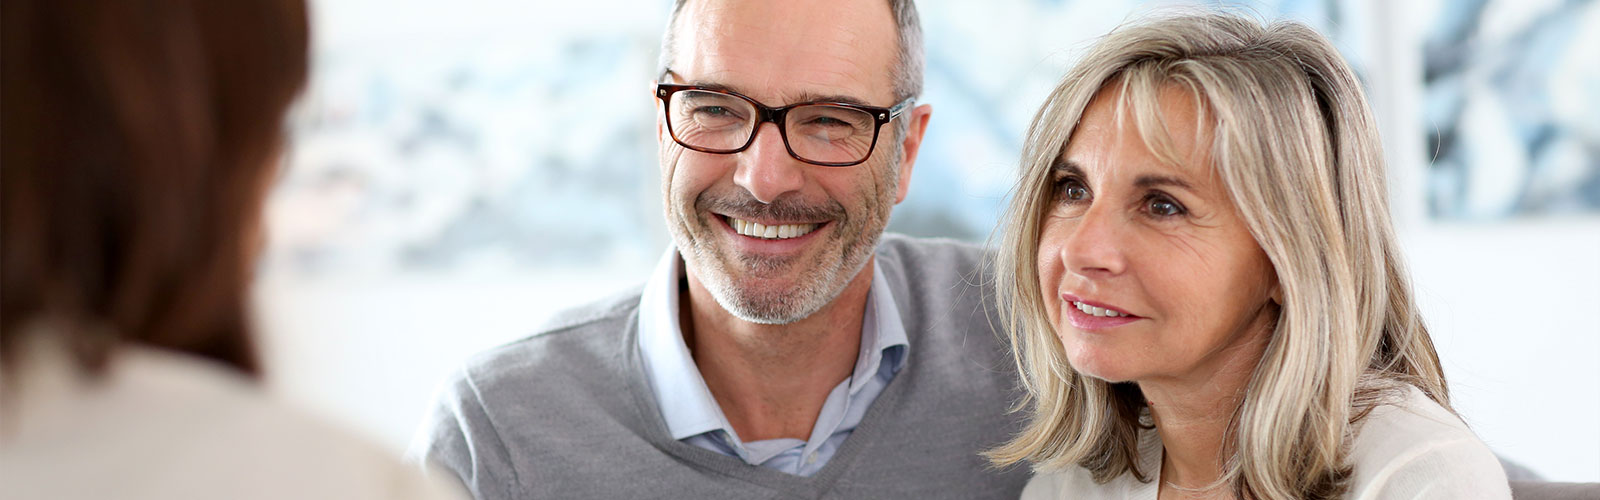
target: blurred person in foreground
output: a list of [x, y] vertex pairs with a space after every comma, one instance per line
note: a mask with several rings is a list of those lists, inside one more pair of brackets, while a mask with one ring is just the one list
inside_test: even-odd
[[1282, 21], [1266, 25], [1226, 14], [1195, 14], [1153, 20], [1118, 29], [1097, 43], [1052, 93], [1032, 125], [997, 259], [998, 292], [1029, 398], [1027, 430], [988, 454], [997, 464], [1032, 463], [1037, 473], [1022, 498], [1509, 499], [1507, 479], [1495, 457], [1453, 411], [1435, 349], [1413, 302], [1388, 212], [1383, 158], [1377, 128], [1357, 78], [1328, 41], [1304, 25]]
[[9, 498], [342, 498], [460, 498], [452, 485], [433, 483], [386, 451], [275, 404], [258, 387], [259, 370], [245, 304], [260, 237], [260, 206], [277, 169], [284, 113], [307, 80], [307, 8], [301, 0], [7, 0], [3, 5], [3, 311], [0, 332], [0, 487]]
[[643, 288], [566, 312], [534, 334], [474, 358], [446, 387], [412, 451], [452, 468], [478, 498], [1016, 498], [1028, 474], [1021, 467], [991, 470], [978, 453], [1017, 431], [1020, 419], [1004, 410], [1019, 393], [976, 275], [984, 259], [975, 246], [882, 235], [893, 206], [904, 199], [931, 108], [914, 104], [922, 83], [921, 31], [913, 4], [906, 0], [836, 0], [801, 2], [695, 0], [677, 2], [664, 37], [660, 78], [654, 87], [665, 219], [674, 241]]

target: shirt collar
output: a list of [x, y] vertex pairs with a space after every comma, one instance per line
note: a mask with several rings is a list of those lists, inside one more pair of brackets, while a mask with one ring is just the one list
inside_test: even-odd
[[[643, 289], [639, 308], [638, 341], [645, 372], [669, 432], [675, 441], [722, 429], [730, 436], [736, 435], [708, 388], [684, 341], [679, 320], [680, 284], [684, 277], [683, 261], [676, 248], [668, 247]], [[863, 321], [862, 345], [848, 385], [852, 396], [874, 375], [885, 368], [896, 372], [904, 365], [909, 344], [897, 306], [881, 269], [875, 267]]]
[[849, 391], [852, 396], [859, 392], [866, 382], [883, 368], [883, 362], [887, 359], [889, 363], [887, 369], [897, 373], [904, 364], [909, 345], [900, 314], [891, 290], [881, 268], [874, 264], [873, 276], [870, 287], [863, 319], [862, 344], [850, 381]]
[[676, 249], [668, 248], [643, 289], [638, 318], [638, 342], [645, 371], [670, 434], [677, 440], [731, 426], [715, 401], [697, 368], [683, 338], [679, 321], [680, 283], [683, 278], [683, 263]]

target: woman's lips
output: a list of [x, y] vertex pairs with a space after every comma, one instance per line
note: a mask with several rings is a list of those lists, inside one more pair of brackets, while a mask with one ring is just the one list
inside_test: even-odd
[[1076, 296], [1068, 294], [1062, 294], [1065, 314], [1068, 320], [1074, 327], [1087, 331], [1105, 330], [1128, 324], [1144, 318], [1132, 314], [1104, 303], [1088, 301]]

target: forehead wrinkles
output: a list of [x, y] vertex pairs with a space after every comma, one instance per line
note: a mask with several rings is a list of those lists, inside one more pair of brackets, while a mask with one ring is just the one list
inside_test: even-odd
[[868, 2], [874, 9], [864, 13], [861, 4], [848, 9], [822, 5], [829, 2], [759, 2], [724, 4], [716, 2], [694, 2], [681, 21], [673, 70], [686, 78], [728, 85], [769, 105], [788, 104], [802, 94], [844, 94], [886, 107], [893, 94], [892, 76], [898, 45], [895, 27], [884, 2]]
[[1205, 101], [1196, 88], [1180, 80], [1131, 71], [1123, 77], [1110, 81], [1098, 92], [1085, 109], [1079, 126], [1063, 149], [1060, 160], [1076, 162], [1088, 172], [1131, 174], [1165, 171], [1185, 174], [1199, 185], [1220, 182], [1219, 172], [1212, 167], [1211, 148], [1215, 131]]

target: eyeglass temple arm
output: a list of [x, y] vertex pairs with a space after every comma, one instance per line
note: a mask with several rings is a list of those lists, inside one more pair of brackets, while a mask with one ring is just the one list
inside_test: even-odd
[[896, 117], [906, 110], [914, 105], [916, 101], [916, 97], [911, 97], [889, 108], [889, 118], [892, 119]]

